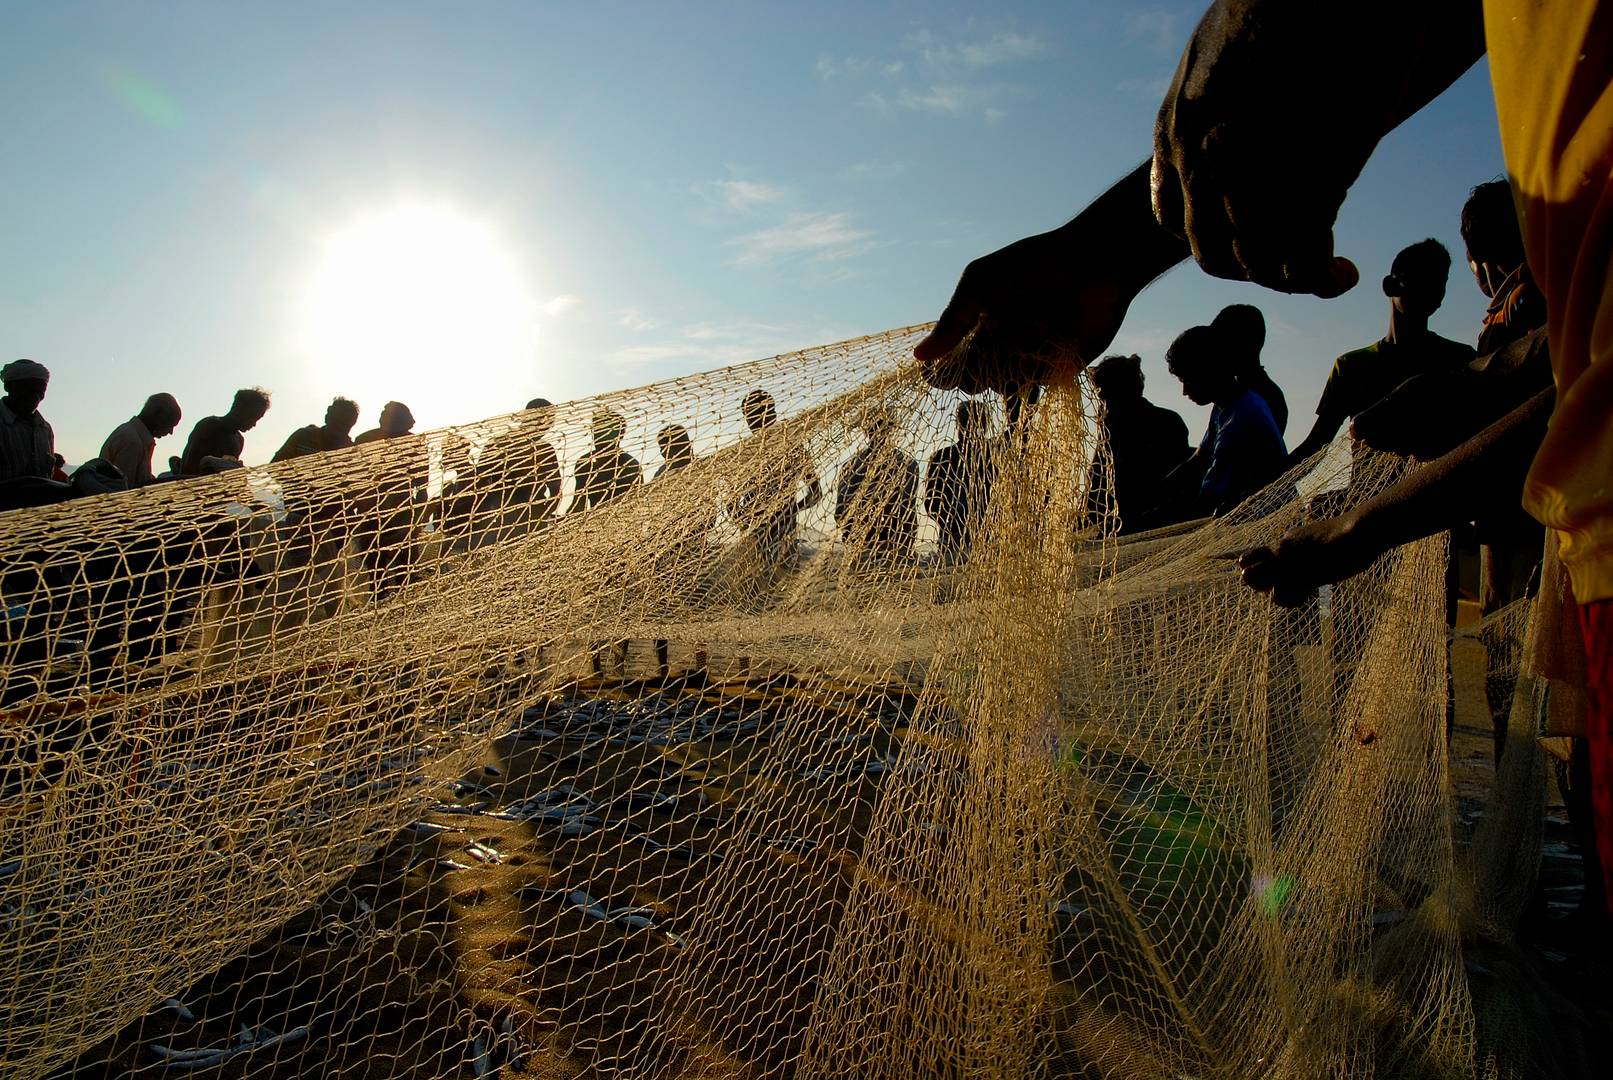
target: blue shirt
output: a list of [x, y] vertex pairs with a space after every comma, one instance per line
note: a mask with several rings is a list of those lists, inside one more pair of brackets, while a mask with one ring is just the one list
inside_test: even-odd
[[1244, 389], [1231, 403], [1215, 406], [1200, 446], [1207, 455], [1209, 463], [1200, 486], [1198, 511], [1202, 514], [1223, 515], [1246, 498], [1282, 475], [1287, 466], [1287, 449], [1272, 414], [1264, 399], [1252, 390]]

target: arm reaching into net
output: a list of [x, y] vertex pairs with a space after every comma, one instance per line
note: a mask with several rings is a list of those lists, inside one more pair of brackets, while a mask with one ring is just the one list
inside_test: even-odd
[[1548, 388], [1470, 440], [1347, 514], [1311, 522], [1289, 531], [1274, 548], [1257, 548], [1238, 559], [1246, 585], [1272, 594], [1278, 604], [1289, 607], [1302, 602], [1315, 587], [1354, 576], [1391, 548], [1432, 535], [1503, 505], [1516, 506], [1521, 500], [1524, 477], [1545, 433], [1554, 402], [1554, 391]]
[[933, 331], [914, 350], [933, 386], [973, 393], [1049, 382], [1055, 362], [1073, 359], [1080, 366], [1102, 354], [1118, 331], [1132, 299], [1155, 278], [1188, 257], [1187, 245], [1154, 222], [1149, 199], [1149, 165], [1144, 161], [1063, 227], [1010, 244], [967, 265]]
[[1356, 284], [1354, 264], [1333, 254], [1332, 225], [1345, 194], [1380, 139], [1448, 86], [1485, 51], [1479, 0], [1435, 0], [1414, 4], [1377, 0], [1223, 0], [1209, 9], [1185, 52], [1156, 124], [1155, 154], [1060, 229], [1026, 238], [968, 264], [934, 330], [914, 350], [932, 384], [974, 393], [1019, 382], [1048, 382], [1057, 364], [1084, 365], [1110, 345], [1132, 301], [1149, 283], [1191, 254], [1210, 273], [1289, 291], [1335, 296]]

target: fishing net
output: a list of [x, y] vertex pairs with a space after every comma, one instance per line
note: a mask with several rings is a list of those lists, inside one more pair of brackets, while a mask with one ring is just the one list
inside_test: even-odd
[[[1541, 766], [1528, 727], [1533, 686], [1521, 678], [1508, 765], [1463, 817], [1454, 812], [1446, 729], [1445, 541], [1415, 543], [1290, 611], [1242, 587], [1230, 556], [1383, 488], [1400, 467], [1336, 447], [1221, 518], [1123, 538], [1085, 489], [1099, 428], [1079, 383], [973, 405], [923, 384], [909, 358], [923, 328], [911, 328], [567, 405], [233, 473], [0, 517], [6, 626], [0, 760], [0, 1063], [6, 1076], [418, 1077], [1457, 1076], [1502, 1074], [1464, 969], [1464, 933], [1506, 943], [1538, 823]], [[1522, 634], [1515, 611], [1493, 633]]]

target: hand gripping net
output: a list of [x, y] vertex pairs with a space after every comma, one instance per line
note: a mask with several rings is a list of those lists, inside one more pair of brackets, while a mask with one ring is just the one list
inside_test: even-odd
[[[1334, 452], [1304, 481], [1285, 478], [1224, 519], [1121, 541], [1085, 491], [1095, 432], [1090, 400], [1071, 382], [1013, 416], [989, 397], [986, 429], [941, 466], [930, 455], [955, 440], [956, 396], [926, 388], [908, 358], [924, 328], [910, 328], [531, 413], [215, 477], [0, 517], [6, 627], [0, 791], [0, 1071], [9, 1076], [441, 1077], [1464, 1076], [1504, 1072], [1479, 1029], [1460, 944], [1464, 925], [1488, 925], [1501, 940], [1517, 913], [1484, 884], [1484, 866], [1529, 865], [1527, 819], [1472, 844], [1452, 812], [1445, 740], [1444, 541], [1410, 545], [1294, 612], [1242, 588], [1227, 554], [1277, 539], [1322, 492], [1338, 507], [1380, 488], [1393, 471]], [[685, 428], [693, 460], [661, 472], [660, 430]], [[1516, 789], [1540, 798], [1534, 741], [1518, 738]], [[771, 395], [778, 421], [751, 432], [741, 402], [756, 388]]]

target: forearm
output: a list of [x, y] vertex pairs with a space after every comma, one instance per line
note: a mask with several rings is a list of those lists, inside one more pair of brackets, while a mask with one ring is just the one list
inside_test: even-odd
[[[1376, 142], [1437, 97], [1485, 53], [1482, 0], [1307, 0], [1219, 0], [1206, 11], [1185, 58], [1195, 62], [1179, 76], [1173, 91], [1191, 100], [1199, 96], [1216, 68], [1227, 62], [1260, 75], [1242, 85], [1232, 101], [1217, 99], [1217, 104], [1279, 113], [1295, 108], [1345, 111], [1351, 123], [1337, 130]], [[1328, 124], [1329, 115], [1313, 115], [1310, 122]], [[1266, 81], [1275, 77], [1286, 78], [1286, 85]], [[1356, 79], [1348, 72], [1370, 70]]]
[[1070, 260], [1101, 260], [1107, 265], [1114, 288], [1129, 297], [1141, 292], [1149, 283], [1188, 258], [1191, 253], [1186, 241], [1160, 226], [1153, 213], [1150, 180], [1150, 161], [1145, 160], [1061, 227], [1043, 235], [1054, 243], [1061, 256]]
[[1355, 509], [1346, 518], [1345, 526], [1357, 543], [1374, 552], [1385, 551], [1458, 525], [1502, 504], [1514, 506], [1520, 502], [1524, 479], [1546, 430], [1554, 402], [1554, 391], [1548, 389], [1538, 394], [1461, 446], [1417, 471], [1398, 484]]

